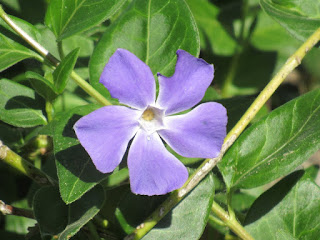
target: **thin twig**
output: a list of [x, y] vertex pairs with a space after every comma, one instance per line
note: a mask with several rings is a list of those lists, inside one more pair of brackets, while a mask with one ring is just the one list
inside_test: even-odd
[[5, 204], [4, 202], [0, 200], [0, 212], [4, 215], [11, 215], [20, 216], [32, 219], [34, 219], [34, 216], [32, 211], [27, 209], [18, 208], [10, 205]]

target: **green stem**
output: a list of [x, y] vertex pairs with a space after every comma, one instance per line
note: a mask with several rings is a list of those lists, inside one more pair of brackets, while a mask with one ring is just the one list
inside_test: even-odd
[[243, 116], [226, 137], [218, 158], [206, 159], [189, 178], [182, 188], [173, 192], [167, 200], [157, 208], [147, 220], [138, 227], [135, 230], [132, 234], [128, 236], [128, 239], [140, 239], [158, 223], [165, 215], [168, 212], [186, 196], [191, 190], [195, 188], [200, 181], [217, 165], [222, 158], [224, 154], [248, 125], [258, 112], [279, 86], [290, 72], [298, 66], [305, 55], [320, 39], [320, 28], [315, 31], [299, 49], [289, 58], [285, 64], [268, 84], [255, 100]]
[[59, 55], [61, 60], [62, 59], [65, 57], [63, 50], [62, 41], [58, 41], [57, 43]]
[[46, 105], [45, 107], [47, 115], [48, 122], [51, 122], [53, 119], [54, 109], [52, 103], [50, 101], [46, 101]]
[[73, 71], [72, 72], [70, 76], [79, 86], [91, 96], [96, 99], [96, 101], [102, 104], [103, 105], [113, 105], [108, 100], [95, 89], [86, 81], [79, 76], [78, 74]]
[[226, 224], [218, 218], [214, 216], [211, 214], [209, 216], [209, 220], [210, 220], [216, 224], [224, 227], [226, 226]]
[[245, 240], [254, 240], [254, 239], [243, 227], [236, 219], [237, 218], [230, 217], [228, 213], [220, 206], [215, 202], [213, 202], [212, 209], [211, 209], [227, 226], [238, 236], [242, 239]]
[[[41, 55], [47, 60], [56, 68], [59, 64], [59, 60], [55, 58], [52, 54], [37, 42], [22, 29], [12, 21], [12, 20], [4, 11], [1, 5], [0, 6], [0, 16], [15, 32], [31, 46]], [[112, 105], [109, 101], [89, 84], [83, 79], [73, 71], [70, 77], [86, 92], [91, 96], [96, 99], [96, 101], [102, 104], [103, 105]]]
[[128, 234], [129, 234], [134, 231], [134, 229], [127, 221], [123, 215], [120, 209], [118, 208], [116, 208], [115, 212], [115, 216], [121, 227], [127, 235]]
[[105, 219], [98, 215], [96, 215], [93, 219], [94, 222], [99, 226], [104, 229], [106, 229], [108, 227], [109, 223], [107, 219]]
[[128, 168], [124, 168], [112, 174], [106, 179], [101, 182], [101, 185], [106, 189], [112, 189], [112, 188], [120, 186], [125, 181], [129, 178], [129, 175]]
[[0, 200], [0, 212], [4, 215], [12, 215], [24, 217], [32, 219], [34, 219], [34, 216], [32, 211], [27, 209], [18, 208], [10, 205], [5, 204], [4, 202]]
[[232, 207], [232, 202], [233, 190], [228, 190], [227, 193], [227, 206], [230, 219], [236, 219], [236, 216], [234, 211]]
[[0, 160], [1, 160], [20, 172], [34, 180], [35, 182], [41, 185], [54, 185], [55, 181], [48, 176], [43, 172], [14, 152], [0, 141]]

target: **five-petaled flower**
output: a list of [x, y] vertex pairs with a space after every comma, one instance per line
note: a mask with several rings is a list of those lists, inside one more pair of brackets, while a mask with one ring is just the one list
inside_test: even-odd
[[188, 177], [188, 172], [185, 166], [174, 156], [166, 150], [163, 140], [176, 152], [184, 157], [211, 158], [218, 156], [226, 134], [227, 117], [225, 108], [220, 103], [210, 102], [201, 104], [186, 114], [174, 115], [193, 107], [199, 103], [212, 81], [214, 71], [213, 66], [197, 58], [182, 50], [177, 51], [177, 61], [174, 75], [166, 78], [158, 73], [159, 87], [159, 94], [156, 101], [156, 84], [152, 73], [149, 67], [132, 53], [123, 49], [118, 49], [111, 57], [106, 65], [100, 78], [100, 82], [110, 91], [112, 97], [117, 98], [120, 103], [130, 106], [131, 108], [123, 106], [105, 106], [83, 117], [77, 121], [74, 127], [78, 139], [90, 156], [97, 169], [104, 173], [112, 172], [120, 163], [126, 151], [129, 141], [133, 138], [128, 154], [127, 162], [129, 170], [131, 189], [133, 193], [145, 195], [162, 195], [179, 188], [185, 183]]

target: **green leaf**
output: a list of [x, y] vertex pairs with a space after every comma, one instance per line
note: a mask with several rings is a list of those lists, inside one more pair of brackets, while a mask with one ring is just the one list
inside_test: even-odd
[[19, 0], [2, 0], [2, 2], [1, 0], [2, 4], [7, 6], [7, 7], [12, 9], [16, 11], [20, 11], [21, 9], [19, 2]]
[[[21, 40], [5, 22], [0, 18], [0, 72], [21, 61], [25, 59], [29, 58], [42, 59], [37, 53], [22, 45], [26, 44], [21, 41]], [[37, 29], [30, 24], [22, 20], [12, 16], [10, 16], [15, 23], [20, 27], [26, 31], [33, 39], [38, 40], [39, 36]]]
[[143, 238], [144, 240], [165, 239], [180, 239], [189, 240], [199, 239], [201, 236], [207, 223], [213, 200], [214, 194], [214, 184], [213, 175], [209, 174], [192, 192], [171, 211]]
[[86, 193], [86, 194], [79, 200], [67, 206], [60, 197], [58, 189], [54, 187], [45, 187], [38, 190], [34, 198], [33, 207], [35, 216], [40, 226], [42, 236], [51, 235], [58, 235], [60, 240], [68, 239], [74, 235], [89, 221], [100, 211], [105, 199], [105, 194], [103, 188], [99, 185]]
[[11, 125], [19, 127], [31, 127], [39, 125], [43, 125], [47, 123], [46, 119], [42, 113], [42, 107], [41, 101], [39, 101], [38, 95], [36, 95], [34, 90], [9, 80], [1, 79], [0, 82], [0, 120], [1, 120]]
[[260, 50], [267, 51], [280, 51], [282, 52], [287, 51], [292, 52], [300, 46], [300, 42], [290, 35], [279, 23], [275, 21], [267, 14], [263, 11], [259, 11], [258, 20], [251, 37], [250, 40], [253, 46]]
[[67, 84], [67, 80], [69, 79], [69, 75], [70, 75], [74, 67], [77, 60], [80, 49], [78, 48], [76, 49], [75, 49], [66, 56], [60, 63], [53, 73], [54, 83], [55, 88], [57, 92], [58, 93], [62, 93], [65, 88]]
[[88, 37], [83, 35], [75, 35], [73, 36], [68, 38], [64, 40], [63, 41], [63, 51], [66, 55], [67, 54], [76, 48], [80, 48], [79, 57], [87, 57], [91, 56], [94, 48], [94, 41]]
[[59, 41], [70, 36], [88, 29], [106, 20], [112, 16], [122, 5], [126, 0], [60, 0], [52, 0], [49, 4], [45, 19], [46, 25], [48, 25], [55, 34]]
[[319, 213], [320, 205], [320, 189], [310, 178], [307, 173], [303, 176], [303, 172], [299, 171], [292, 174], [285, 178], [259, 197], [254, 203], [247, 215], [245, 222], [247, 226], [245, 227], [252, 236], [256, 239], [266, 240], [275, 239], [279, 240], [286, 239], [318, 239], [320, 232], [320, 217]]
[[[197, 24], [201, 33], [205, 36], [201, 38], [201, 46], [203, 49], [206, 41], [210, 44], [210, 48], [215, 54], [220, 55], [232, 55], [237, 47], [237, 42], [234, 36], [228, 33], [228, 32], [223, 25], [221, 18], [221, 14], [222, 10], [207, 0], [186, 0], [195, 18]], [[230, 15], [228, 15], [228, 16], [230, 20]]]
[[30, 79], [34, 79], [38, 80], [42, 82], [46, 85], [53, 90], [54, 90], [55, 87], [54, 87], [53, 83], [46, 78], [35, 72], [34, 72], [29, 71], [25, 73], [26, 78]]
[[285, 175], [293, 170], [303, 162], [307, 160], [310, 156], [320, 148], [320, 88], [293, 100], [276, 109], [244, 132], [226, 154], [219, 165], [220, 172], [221, 171], [228, 188], [252, 188], [262, 185]]
[[87, 103], [89, 102], [75, 94], [65, 91], [64, 93], [57, 97], [57, 98], [54, 102], [54, 108], [56, 113], [65, 111], [70, 110], [76, 107], [85, 105], [89, 104]]
[[260, 3], [262, 7], [266, 12], [268, 14], [281, 24], [284, 28], [296, 38], [304, 42], [315, 30], [319, 28], [320, 24], [320, 15], [319, 8], [320, 0], [306, 0], [302, 1], [296, 0], [287, 0], [283, 1], [277, 0], [261, 0]]
[[[55, 92], [55, 88], [53, 84], [53, 81], [50, 81], [48, 76], [43, 77], [43, 76], [35, 72], [33, 72], [29, 71], [25, 73], [25, 77], [29, 79], [30, 79], [31, 84], [32, 86], [37, 92], [40, 95], [45, 99], [50, 101], [50, 102], [54, 100], [57, 96], [57, 93]], [[51, 78], [52, 80], [52, 76], [51, 74]]]
[[51, 235], [56, 235], [63, 231], [67, 225], [68, 221], [68, 206], [63, 202], [61, 198], [58, 190], [54, 187], [44, 187], [39, 189], [34, 196], [33, 201], [33, 208], [35, 217], [38, 222], [40, 226], [41, 236]]
[[134, 0], [126, 12], [118, 18], [116, 22], [112, 23], [96, 47], [90, 61], [89, 69], [90, 71], [90, 81], [93, 87], [106, 96], [110, 96], [108, 92], [103, 85], [99, 83], [99, 78], [105, 65], [112, 54], [119, 48], [123, 48], [128, 50], [133, 53], [148, 65], [154, 74], [158, 72], [165, 75], [170, 75], [173, 73], [176, 61], [176, 50], [183, 49], [196, 56], [199, 54], [199, 40], [198, 31], [191, 13], [186, 3], [182, 0], [174, 0], [170, 1], [164, 0]]
[[95, 105], [87, 105], [85, 106], [78, 107], [66, 112], [63, 112], [55, 116], [54, 125], [54, 136], [53, 134], [54, 151], [59, 181], [59, 186], [62, 199], [68, 204], [80, 198], [85, 193], [97, 184], [102, 179], [107, 176], [107, 174], [103, 174], [96, 169], [87, 153], [80, 144], [73, 129], [74, 124], [80, 117], [88, 114], [99, 107]]
[[[58, 46], [56, 40], [56, 38], [53, 32], [45, 25], [37, 24], [37, 26], [36, 26], [41, 36], [39, 43], [44, 47], [54, 56], [58, 59], [60, 59], [59, 54]], [[71, 49], [72, 50], [75, 48]]]

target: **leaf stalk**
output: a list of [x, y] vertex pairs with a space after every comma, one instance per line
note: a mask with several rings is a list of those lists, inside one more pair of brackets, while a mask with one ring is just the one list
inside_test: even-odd
[[1, 160], [23, 174], [34, 180], [34, 181], [40, 185], [56, 185], [55, 181], [43, 172], [14, 152], [7, 146], [2, 143], [2, 141], [0, 141], [0, 160]]
[[254, 239], [243, 227], [237, 220], [236, 218], [230, 216], [220, 205], [215, 202], [214, 201], [211, 209], [234, 233], [242, 239], [245, 240], [254, 240]]

